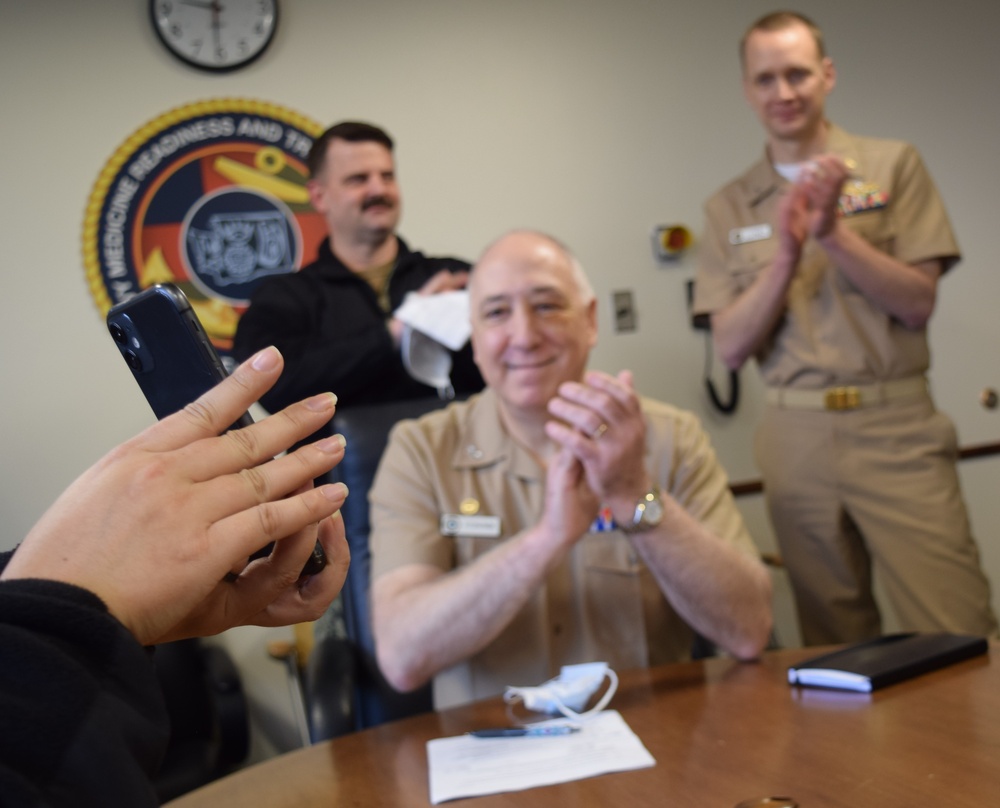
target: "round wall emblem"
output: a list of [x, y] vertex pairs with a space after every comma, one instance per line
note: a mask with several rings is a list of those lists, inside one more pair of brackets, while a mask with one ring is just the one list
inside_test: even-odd
[[237, 323], [259, 281], [273, 274], [292, 272], [313, 260], [327, 231], [323, 219], [313, 211], [308, 198], [306, 157], [314, 139], [323, 131], [319, 124], [275, 104], [241, 99], [202, 101], [167, 112], [140, 128], [120, 146], [101, 172], [89, 198], [83, 229], [83, 257], [89, 287], [102, 316], [115, 304], [156, 283], [173, 282], [186, 293], [214, 344], [224, 356], [231, 348]]

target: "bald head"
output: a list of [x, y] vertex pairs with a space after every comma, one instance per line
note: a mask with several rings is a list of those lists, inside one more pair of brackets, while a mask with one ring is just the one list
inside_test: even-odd
[[469, 283], [471, 336], [475, 360], [489, 387], [496, 392], [504, 413], [545, 420], [547, 404], [556, 394], [561, 382], [582, 380], [590, 351], [597, 342], [596, 303], [592, 289], [575, 257], [564, 245], [546, 234], [521, 230], [505, 234], [486, 249], [473, 268]]
[[[516, 262], [528, 264], [548, 263], [565, 271], [581, 304], [586, 305], [596, 298], [593, 288], [579, 261], [569, 248], [556, 238], [538, 231], [519, 229], [504, 234], [487, 246], [473, 267], [469, 283], [470, 295], [474, 298], [477, 275], [483, 277], [494, 266]], [[479, 267], [485, 267], [484, 272], [479, 272]]]

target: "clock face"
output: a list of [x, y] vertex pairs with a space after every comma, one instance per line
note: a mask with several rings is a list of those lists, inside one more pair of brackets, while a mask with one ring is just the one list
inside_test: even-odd
[[277, 0], [151, 0], [150, 9], [153, 25], [160, 39], [171, 52], [183, 61], [197, 68], [213, 71], [228, 71], [244, 66], [261, 55], [273, 39], [277, 23]]

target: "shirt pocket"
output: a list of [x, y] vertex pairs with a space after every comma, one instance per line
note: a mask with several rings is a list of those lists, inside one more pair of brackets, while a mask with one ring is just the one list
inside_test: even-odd
[[[892, 220], [886, 208], [881, 208], [853, 213], [842, 217], [843, 224], [879, 251], [891, 256], [894, 252], [895, 233]], [[835, 272], [832, 281], [840, 293], [846, 297], [853, 297], [864, 301], [866, 305], [871, 305], [866, 297], [843, 272]]]
[[638, 575], [642, 567], [636, 552], [624, 535], [617, 532], [588, 533], [582, 540], [582, 561], [587, 570], [630, 576]]
[[882, 251], [891, 254], [895, 233], [892, 218], [889, 214], [888, 207], [857, 212], [841, 217], [844, 224], [868, 242]]
[[765, 240], [734, 246], [730, 253], [726, 268], [741, 293], [751, 286], [761, 272], [773, 263], [777, 247], [777, 241], [773, 237]]

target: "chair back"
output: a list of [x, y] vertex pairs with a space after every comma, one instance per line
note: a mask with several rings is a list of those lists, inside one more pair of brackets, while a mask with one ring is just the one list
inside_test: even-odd
[[[375, 660], [369, 592], [370, 578], [370, 529], [368, 494], [392, 427], [400, 420], [418, 417], [449, 403], [435, 397], [338, 409], [332, 427], [346, 438], [347, 447], [344, 458], [331, 474], [330, 480], [343, 482], [351, 492], [341, 511], [351, 555], [351, 564], [341, 595], [343, 615], [348, 641], [354, 651], [355, 671], [354, 705], [355, 729], [361, 729], [433, 709], [430, 685], [410, 693], [399, 693], [384, 679]], [[313, 740], [325, 733], [317, 725], [317, 711], [327, 699], [313, 692], [306, 695], [310, 705]], [[312, 678], [320, 687], [323, 676], [307, 677], [306, 687], [310, 690]], [[318, 647], [313, 650], [313, 658], [325, 649]]]
[[186, 639], [158, 645], [152, 657], [171, 723], [171, 733], [166, 753], [153, 784], [160, 802], [167, 802], [229, 773], [247, 758], [250, 740], [249, 711], [235, 662], [223, 647], [206, 643], [198, 639]]

